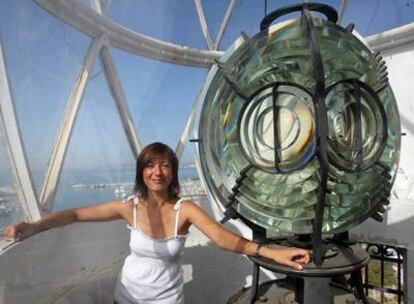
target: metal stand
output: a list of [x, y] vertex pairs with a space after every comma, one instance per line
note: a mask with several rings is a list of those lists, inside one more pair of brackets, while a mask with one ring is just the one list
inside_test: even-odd
[[[253, 264], [253, 278], [252, 285], [249, 289], [245, 289], [235, 295], [229, 300], [228, 304], [278, 303], [295, 304], [323, 304], [356, 303], [371, 304], [375, 302], [367, 298], [363, 291], [361, 275], [361, 270], [369, 261], [369, 256], [361, 246], [356, 244], [325, 243], [323, 262], [320, 266], [310, 263], [301, 271], [286, 267], [264, 258], [251, 257]], [[287, 275], [285, 279], [267, 282], [259, 285], [260, 266], [276, 273]], [[290, 240], [284, 240], [276, 244], [270, 244], [270, 246], [286, 245]]]
[[[295, 290], [291, 290], [290, 300], [289, 304], [312, 304], [316, 303], [321, 304], [334, 304], [341, 303], [341, 300], [336, 299], [339, 295], [346, 299], [346, 303], [357, 303], [370, 304], [374, 302], [368, 299], [363, 292], [360, 270], [358, 269], [351, 273], [352, 283], [352, 289], [346, 284], [339, 284], [333, 281], [332, 277], [296, 277], [288, 276], [284, 279], [276, 282], [279, 284], [288, 282]], [[283, 299], [279, 298], [279, 302], [275, 301], [269, 301], [269, 297], [263, 294], [261, 286], [259, 284], [259, 276], [254, 274], [252, 285], [250, 291], [250, 299], [247, 303], [251, 304], [264, 302], [275, 303], [283, 303]], [[254, 267], [256, 267], [258, 273], [260, 268], [256, 263]], [[286, 291], [282, 297], [287, 298]], [[341, 292], [333, 290], [336, 289], [342, 289]], [[232, 303], [245, 303], [243, 302], [229, 302]], [[359, 277], [359, 279], [353, 280]]]

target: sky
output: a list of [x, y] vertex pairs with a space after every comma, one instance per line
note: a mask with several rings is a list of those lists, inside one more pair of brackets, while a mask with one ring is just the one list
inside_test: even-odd
[[[7, 71], [18, 120], [29, 164], [37, 183], [40, 183], [45, 172], [67, 100], [90, 43], [91, 39], [52, 16], [31, 0], [1, 0], [0, 5], [0, 36], [7, 67]], [[195, 99], [204, 82], [208, 70], [155, 61], [112, 48], [111, 52], [141, 141], [144, 145], [156, 141], [162, 141], [175, 148]], [[123, 132], [119, 118], [103, 72], [99, 58], [95, 64], [85, 91], [68, 149], [63, 171], [120, 169], [133, 166], [134, 160]], [[206, 43], [202, 35], [193, 0], [113, 0], [108, 12], [108, 17], [127, 28], [158, 39], [200, 49], [206, 49]], [[414, 21], [414, 0], [349, 0], [342, 24], [356, 23], [356, 30], [363, 36], [371, 35]], [[258, 32], [260, 22], [265, 14], [265, 0], [240, 0], [236, 6], [222, 42], [221, 50], [227, 49], [243, 30], [251, 37]], [[214, 40], [230, 0], [203, 0], [203, 5], [210, 33]], [[0, 176], [0, 185], [10, 172], [3, 143], [0, 147], [0, 172], [9, 172]], [[293, 4], [299, 1], [267, 0], [267, 13], [279, 7]], [[192, 162], [194, 155], [194, 144], [189, 143], [182, 163]], [[338, 9], [340, 0], [321, 1]], [[89, 5], [89, 0], [83, 0], [85, 5]], [[292, 14], [282, 20], [297, 16]]]

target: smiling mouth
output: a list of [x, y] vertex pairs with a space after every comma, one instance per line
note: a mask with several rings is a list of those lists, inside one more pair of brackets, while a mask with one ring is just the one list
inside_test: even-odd
[[155, 183], [164, 183], [164, 180], [151, 180]]

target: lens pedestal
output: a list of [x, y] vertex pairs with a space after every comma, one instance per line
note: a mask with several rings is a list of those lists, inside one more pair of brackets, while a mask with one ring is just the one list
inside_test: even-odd
[[[361, 274], [362, 268], [368, 264], [369, 260], [369, 256], [365, 250], [358, 244], [354, 243], [347, 243], [331, 242], [325, 241], [323, 247], [323, 263], [319, 267], [312, 262], [304, 266], [304, 269], [300, 271], [281, 265], [271, 260], [261, 257], [250, 257], [254, 265], [252, 286], [248, 288], [244, 288], [231, 297], [228, 304], [266, 303], [289, 304], [351, 304], [355, 303], [373, 304], [377, 302], [367, 298], [363, 292]], [[259, 285], [259, 268], [262, 267], [278, 274], [285, 274], [286, 278], [266, 282]], [[265, 246], [276, 248], [281, 245], [288, 245], [295, 241], [285, 239], [269, 243]]]

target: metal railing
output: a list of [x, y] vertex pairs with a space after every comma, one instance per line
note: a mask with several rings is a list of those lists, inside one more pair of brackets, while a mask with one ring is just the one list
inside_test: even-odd
[[365, 242], [361, 242], [361, 243], [370, 255], [371, 259], [370, 263], [365, 268], [363, 274], [363, 286], [366, 295], [382, 303], [406, 303], [406, 288], [407, 258], [407, 249], [402, 247], [388, 244]]

